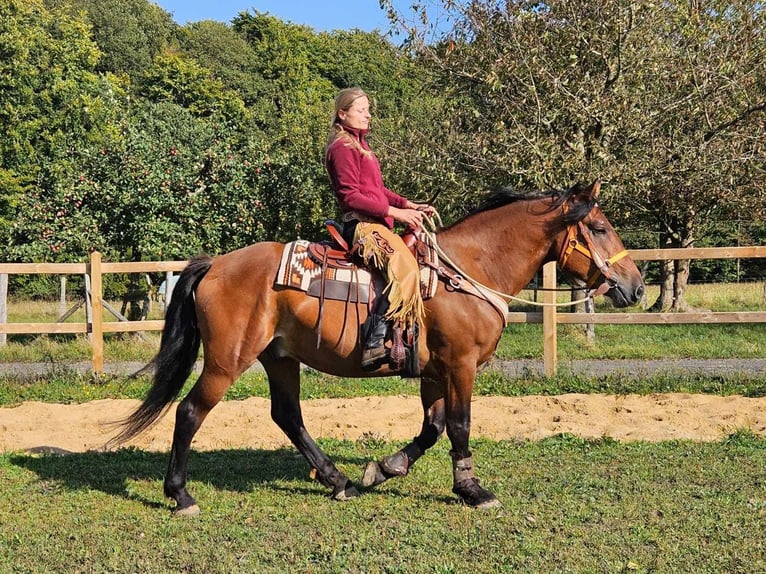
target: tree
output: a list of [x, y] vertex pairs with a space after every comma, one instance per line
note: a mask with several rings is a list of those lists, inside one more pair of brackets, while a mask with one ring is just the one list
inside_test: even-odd
[[0, 239], [6, 247], [11, 224], [15, 224], [22, 201], [28, 193], [34, 193], [42, 177], [66, 178], [71, 169], [71, 149], [84, 145], [97, 145], [112, 135], [111, 122], [120, 90], [106, 77], [100, 77], [94, 70], [99, 57], [97, 46], [90, 40], [88, 23], [79, 16], [73, 16], [64, 8], [46, 9], [41, 0], [9, 0], [0, 4], [0, 46], [3, 52], [0, 62], [0, 184]]
[[70, 6], [72, 13], [84, 12], [92, 27], [92, 37], [101, 50], [102, 55], [97, 64], [97, 71], [123, 74], [134, 80], [142, 74], [151, 66], [154, 59], [162, 50], [175, 44], [179, 28], [168, 12], [148, 0], [45, 0], [48, 5]]
[[[752, 1], [732, 3], [693, 0], [676, 3], [636, 3], [625, 1], [555, 1], [547, 2], [422, 2], [415, 5], [427, 22], [409, 28], [409, 46], [434, 74], [432, 89], [445, 94], [440, 138], [427, 134], [455, 204], [475, 180], [488, 187], [507, 183], [517, 187], [554, 188], [597, 177], [605, 181], [605, 196], [620, 208], [622, 222], [640, 219], [665, 234], [664, 246], [691, 246], [710, 220], [736, 213], [756, 219], [763, 214], [766, 185], [763, 135], [766, 109], [766, 40], [763, 4]], [[662, 292], [656, 308], [683, 309], [688, 264], [679, 262], [663, 270]], [[428, 7], [436, 4], [449, 14], [454, 25], [437, 43], [426, 43]]]
[[423, 177], [410, 178], [417, 172], [417, 155], [411, 154], [401, 161], [401, 151], [409, 145], [413, 119], [432, 118], [425, 111], [430, 98], [420, 93], [417, 67], [410, 57], [393, 46], [378, 33], [336, 31], [316, 34], [309, 28], [283, 23], [269, 15], [240, 14], [233, 24], [234, 29], [244, 37], [253, 50], [259, 76], [265, 80], [255, 113], [256, 119], [272, 143], [270, 154], [274, 162], [286, 165], [283, 177], [293, 181], [298, 195], [315, 198], [314, 221], [318, 223], [329, 215], [336, 205], [323, 166], [324, 148], [333, 111], [332, 102], [340, 88], [360, 85], [372, 96], [375, 118], [371, 138], [382, 161], [387, 183], [393, 188], [412, 196], [421, 196]]
[[151, 102], [173, 102], [187, 109], [197, 116], [206, 117], [212, 116], [220, 118], [230, 125], [238, 127], [248, 120], [250, 115], [244, 103], [237, 93], [224, 87], [222, 82], [211, 77], [211, 73], [193, 60], [171, 51], [166, 51], [157, 55], [153, 64], [141, 78], [139, 93]]
[[[24, 149], [13, 155], [7, 152], [0, 183], [18, 190], [3, 206], [8, 224], [6, 254], [13, 259], [43, 261], [83, 260], [95, 248], [110, 258], [134, 260], [189, 257], [201, 251], [216, 254], [262, 240], [320, 236], [323, 219], [333, 215], [335, 202], [321, 161], [333, 100], [338, 88], [332, 81], [369, 83], [369, 89], [380, 94], [388, 113], [397, 109], [398, 98], [409, 89], [398, 82], [403, 76], [391, 46], [376, 35], [363, 33], [315, 35], [310, 29], [285, 24], [269, 17], [242, 18], [240, 29], [208, 22], [187, 28], [177, 49], [167, 46], [154, 53], [151, 63], [132, 70], [131, 82], [96, 70], [101, 54], [88, 38], [89, 22], [66, 1], [47, 0], [51, 8], [39, 10], [38, 29], [24, 34], [47, 39], [27, 58], [22, 45], [35, 45], [29, 39], [19, 42], [17, 67], [8, 75], [24, 86], [25, 76], [41, 80], [32, 90], [22, 91], [34, 113], [16, 114], [35, 119], [31, 124], [6, 122], [5, 128], [25, 131]], [[45, 35], [56, 21], [60, 27], [71, 24], [78, 35], [65, 36], [65, 47]], [[47, 107], [49, 89], [58, 82], [72, 91], [73, 102], [61, 98]], [[340, 68], [328, 65], [343, 51], [356, 62], [347, 77], [340, 77]], [[120, 42], [104, 42], [108, 51], [122, 50]], [[45, 68], [57, 58], [61, 59], [60, 67]], [[219, 36], [221, 45], [203, 43]], [[80, 81], [68, 82], [68, 73]]]
[[202, 118], [175, 103], [148, 103], [135, 104], [120, 122], [120, 136], [102, 147], [73, 149], [72, 163], [80, 170], [67, 179], [46, 173], [38, 187], [22, 200], [11, 246], [12, 253], [21, 260], [79, 260], [92, 250], [101, 250], [106, 256], [124, 260], [185, 259], [203, 252], [216, 254], [270, 238], [262, 223], [264, 209], [260, 182], [263, 165], [268, 162], [257, 141], [228, 140], [226, 124], [211, 118]]
[[186, 24], [180, 31], [180, 45], [183, 53], [196, 61], [210, 72], [212, 78], [220, 82], [228, 89], [236, 92], [248, 108], [253, 109], [259, 107], [259, 94], [268, 90], [259, 68], [257, 55], [242, 35], [234, 30], [232, 26], [221, 22], [207, 20], [207, 21]]
[[443, 120], [440, 114], [442, 107], [440, 96], [427, 91], [427, 71], [405, 51], [394, 46], [377, 32], [368, 33], [356, 30], [351, 32], [338, 31], [318, 34], [314, 60], [318, 73], [332, 82], [335, 90], [352, 86], [362, 87], [371, 97], [373, 120], [369, 138], [380, 160], [387, 186], [413, 199], [424, 200], [433, 193], [433, 180], [439, 180], [443, 166], [434, 167], [431, 145], [419, 145], [429, 141], [430, 137], [414, 138], [414, 132], [436, 134]]
[[[653, 217], [659, 227], [664, 247], [691, 247], [700, 238], [713, 231], [714, 221], [732, 217], [755, 221], [762, 217], [766, 203], [766, 150], [762, 135], [766, 126], [766, 43], [764, 37], [764, 12], [760, 4], [744, 2], [735, 3], [692, 2], [679, 6], [661, 6], [660, 20], [654, 24], [662, 31], [650, 62], [658, 80], [645, 108], [655, 111], [650, 132], [644, 132], [642, 149], [633, 148], [633, 171], [642, 176], [643, 164], [634, 160], [642, 150], [651, 168], [649, 176], [639, 180], [638, 191], [646, 198], [641, 202], [632, 202], [636, 208]], [[661, 270], [661, 293], [653, 308], [659, 310], [686, 310], [684, 294], [689, 273], [689, 260], [665, 262]]]

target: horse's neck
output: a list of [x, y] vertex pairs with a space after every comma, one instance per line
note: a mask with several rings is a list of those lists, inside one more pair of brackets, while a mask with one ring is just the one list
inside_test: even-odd
[[437, 236], [437, 241], [443, 250], [463, 272], [471, 278], [496, 290], [513, 295], [522, 290], [533, 278], [538, 269], [546, 262], [546, 258], [551, 250], [553, 239], [544, 232], [547, 227], [541, 218], [525, 213], [523, 217], [513, 218], [512, 214], [499, 217], [500, 214], [484, 213], [463, 221], [454, 227], [445, 230]]

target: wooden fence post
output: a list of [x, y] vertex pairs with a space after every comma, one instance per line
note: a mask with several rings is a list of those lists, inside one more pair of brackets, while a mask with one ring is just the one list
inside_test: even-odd
[[90, 326], [93, 322], [92, 318], [91, 277], [89, 273], [89, 267], [88, 267], [84, 276], [84, 281], [85, 291], [84, 296], [85, 318], [87, 330], [87, 335], [88, 341], [92, 343], [92, 331]]
[[548, 377], [554, 377], [557, 373], [557, 308], [554, 306], [557, 301], [556, 290], [556, 262], [548, 262], [543, 267], [543, 301], [546, 305], [543, 309], [543, 330], [544, 374]]
[[59, 308], [59, 317], [63, 316], [67, 312], [66, 297], [67, 275], [60, 275], [60, 285]]
[[103, 371], [104, 358], [103, 329], [103, 307], [102, 303], [103, 297], [103, 284], [101, 266], [101, 252], [94, 251], [91, 255], [89, 269], [91, 296], [91, 313], [92, 321], [91, 325], [92, 369], [93, 373], [98, 374]]
[[[7, 274], [0, 274], [0, 323], [7, 323], [7, 298], [9, 275]], [[0, 333], [0, 345], [4, 346], [7, 342], [7, 333]]]
[[172, 271], [167, 271], [165, 275], [165, 288], [164, 299], [163, 306], [165, 311], [170, 303], [172, 296], [173, 289], [176, 283], [173, 281], [174, 275]]

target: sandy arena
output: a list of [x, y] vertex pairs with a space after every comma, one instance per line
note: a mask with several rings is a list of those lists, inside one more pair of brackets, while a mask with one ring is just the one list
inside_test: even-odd
[[[610, 437], [620, 441], [688, 439], [713, 442], [739, 429], [749, 429], [760, 435], [766, 435], [766, 398], [723, 397], [707, 395], [673, 394], [631, 395], [625, 396], [570, 394], [561, 396], [475, 397], [472, 409], [472, 436], [494, 439], [539, 439], [559, 433], [569, 433], [583, 437]], [[12, 408], [0, 408], [0, 451], [73, 452], [100, 450], [115, 432], [107, 423], [124, 417], [138, 405], [138, 400], [100, 400], [82, 404], [68, 405], [28, 402]], [[310, 400], [302, 402], [307, 430], [316, 438], [325, 437], [354, 440], [367, 436], [388, 440], [409, 439], [419, 431], [422, 416], [419, 399], [413, 396]], [[252, 398], [246, 400], [221, 402], [211, 413], [194, 439], [193, 447], [202, 450], [237, 448], [277, 448], [290, 443], [270, 418], [268, 399]], [[158, 424], [128, 444], [149, 451], [169, 451], [174, 417], [171, 410]]]

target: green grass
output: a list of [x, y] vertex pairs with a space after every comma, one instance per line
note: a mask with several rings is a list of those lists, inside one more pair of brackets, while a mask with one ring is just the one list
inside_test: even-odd
[[632, 394], [645, 395], [655, 393], [680, 393], [709, 394], [721, 396], [740, 395], [747, 397], [766, 397], [766, 378], [763, 374], [755, 373], [734, 372], [713, 376], [696, 373], [661, 373], [649, 375], [639, 375], [621, 372], [600, 376], [588, 376], [580, 374], [569, 374], [563, 370], [555, 377], [545, 377], [541, 375], [529, 375], [521, 377], [508, 377], [496, 371], [486, 370], [478, 375], [475, 387], [475, 394], [493, 396], [557, 395], [571, 393], [627, 395]]
[[[0, 573], [72, 572], [339, 573], [651, 572], [750, 573], [766, 571], [763, 526], [766, 516], [766, 441], [743, 431], [720, 442], [620, 443], [609, 439], [584, 440], [564, 434], [537, 442], [475, 441], [473, 449], [479, 475], [505, 505], [500, 509], [479, 512], [454, 503], [447, 441], [442, 441], [417, 464], [408, 477], [392, 481], [347, 503], [332, 502], [319, 484], [308, 479], [308, 465], [292, 450], [229, 450], [192, 453], [189, 485], [204, 511], [197, 519], [172, 518], [161, 485], [167, 455], [132, 450], [64, 456], [0, 455]], [[359, 478], [365, 462], [392, 451], [400, 445], [326, 440], [319, 442], [354, 480]]]
[[[347, 503], [331, 502], [324, 487], [308, 479], [308, 464], [292, 449], [266, 450], [238, 449], [191, 453], [189, 486], [204, 511], [195, 519], [173, 518], [161, 487], [168, 454], [131, 449], [67, 455], [0, 454], [0, 574], [65, 572], [318, 573], [455, 573], [648, 572], [744, 573], [766, 572], [763, 526], [766, 522], [766, 438], [740, 430], [719, 442], [703, 443], [687, 441], [621, 443], [612, 439], [586, 440], [564, 434], [539, 441], [471, 441], [478, 475], [503, 503], [503, 508], [480, 512], [457, 504], [451, 490], [449, 443], [443, 439], [405, 476]], [[560, 358], [764, 357], [764, 325], [654, 326], [598, 326], [596, 343], [590, 346], [575, 326], [560, 327]], [[42, 377], [0, 376], [0, 407], [28, 400], [69, 403], [105, 398], [142, 398], [150, 381], [146, 378], [83, 375], [66, 366], [69, 362], [89, 359], [89, 348], [83, 337], [29, 337], [0, 349], [0, 361], [21, 360], [51, 362], [51, 371]], [[478, 375], [475, 393], [490, 395], [686, 392], [766, 396], [764, 376], [733, 372], [719, 377], [662, 374], [647, 376], [616, 373], [600, 377], [573, 376], [564, 369], [555, 379], [529, 374], [511, 379], [489, 368]], [[303, 373], [302, 398], [344, 397], [417, 393], [416, 383], [398, 378], [346, 380], [308, 370]], [[392, 452], [403, 445], [369, 437], [355, 442], [324, 439], [317, 442], [353, 480], [359, 480], [365, 462]], [[513, 325], [506, 331], [498, 351], [499, 356], [540, 358], [541, 337], [537, 325]], [[157, 348], [156, 334], [148, 334], [148, 342], [129, 337], [109, 337], [106, 361], [148, 360]], [[250, 371], [231, 388], [226, 399], [269, 395], [264, 373]]]
[[[560, 359], [574, 360], [597, 359], [624, 359], [645, 360], [675, 358], [719, 359], [728, 358], [763, 358], [766, 354], [766, 323], [750, 324], [664, 325], [595, 325], [595, 342], [588, 341], [581, 327], [573, 325], [560, 325], [557, 331], [558, 355]], [[497, 350], [496, 356], [503, 359], [542, 359], [542, 324], [511, 324], [506, 328]]]
[[[509, 377], [488, 368], [477, 375], [474, 395], [494, 396], [556, 395], [570, 393], [635, 394], [648, 394], [660, 392], [695, 393], [713, 394], [721, 396], [738, 395], [749, 397], [766, 397], [766, 379], [762, 374], [734, 372], [712, 377], [699, 374], [658, 374], [647, 376], [635, 376], [629, 373], [619, 373], [598, 377], [562, 374], [552, 378], [535, 375]], [[64, 369], [55, 369], [45, 375], [29, 377], [6, 376], [0, 375], [0, 407], [14, 406], [26, 401], [36, 401], [65, 404], [80, 403], [107, 398], [124, 399], [143, 399], [151, 383], [147, 376], [134, 379], [124, 376], [108, 376], [96, 377]], [[418, 395], [420, 385], [412, 379], [388, 378], [349, 379], [334, 377], [306, 369], [302, 375], [301, 399], [344, 398], [369, 396]], [[239, 400], [254, 396], [269, 398], [268, 382], [263, 372], [250, 372], [243, 375], [227, 392], [224, 400]], [[192, 375], [180, 395], [185, 395], [196, 377]]]
[[[752, 324], [657, 325], [595, 325], [595, 342], [589, 342], [585, 337], [582, 325], [559, 325], [558, 330], [559, 358], [569, 360], [592, 359], [731, 358], [761, 358], [766, 356], [766, 323]], [[8, 335], [8, 345], [0, 346], [0, 362], [62, 362], [89, 361], [92, 355], [86, 336], [75, 335]], [[690, 285], [687, 297], [692, 308], [714, 311], [766, 311], [763, 283]], [[497, 356], [506, 359], [543, 359], [542, 326], [538, 324], [511, 324], [504, 333], [497, 350]], [[105, 338], [105, 362], [148, 361], [159, 347], [159, 332], [145, 332], [141, 338], [131, 334], [107, 334]], [[58, 304], [51, 302], [11, 302], [8, 313], [10, 322], [54, 322], [58, 316]], [[650, 286], [648, 300], [655, 300], [657, 288]], [[151, 318], [161, 318], [160, 307], [156, 304]], [[606, 311], [609, 305], [600, 299], [598, 307]], [[523, 292], [522, 297], [531, 298], [531, 293]], [[624, 312], [641, 311], [634, 307]], [[72, 319], [85, 320], [76, 314]], [[565, 301], [567, 296], [561, 295], [560, 300]]]
[[[92, 360], [91, 346], [86, 336], [82, 335], [8, 335], [8, 343], [0, 348], [0, 362], [43, 362], [68, 363]], [[118, 333], [104, 335], [104, 359], [106, 363], [131, 361], [148, 362], [159, 349], [160, 332], [146, 332], [141, 336]]]
[[[676, 325], [595, 325], [596, 340], [592, 343], [587, 340], [581, 327], [573, 325], [559, 325], [558, 330], [558, 354], [561, 359], [573, 360], [590, 359], [632, 359], [641, 360], [671, 358], [763, 358], [766, 354], [766, 324]], [[86, 336], [12, 336], [6, 346], [0, 346], [0, 362], [46, 362], [67, 363], [91, 360], [91, 351]], [[511, 324], [506, 328], [497, 350], [497, 357], [504, 359], [542, 359], [542, 326], [538, 324]], [[130, 361], [146, 362], [152, 357], [159, 347], [159, 334], [147, 332], [142, 339], [128, 335], [110, 335], [105, 340], [105, 363]]]
[[[766, 311], [766, 301], [763, 282], [751, 282], [747, 283], [689, 284], [685, 296], [690, 311], [732, 312], [739, 311]], [[659, 297], [659, 285], [647, 285], [646, 290], [646, 307], [650, 306]], [[596, 300], [596, 310], [613, 312], [615, 311], [608, 299], [599, 296]], [[557, 302], [564, 303], [571, 301], [570, 292], [565, 289], [557, 294]], [[531, 300], [535, 297], [531, 290], [525, 290], [520, 293], [519, 298], [525, 300]], [[624, 309], [619, 312], [642, 312], [642, 308], [638, 306]], [[522, 302], [514, 302], [513, 307], [520, 308], [526, 305]], [[561, 312], [565, 312], [570, 307], [560, 307]], [[538, 291], [537, 301], [541, 301], [542, 297]]]
[[[583, 325], [559, 325], [557, 330], [558, 356], [570, 360], [593, 359], [626, 359], [645, 360], [671, 358], [721, 359], [726, 358], [763, 358], [766, 354], [766, 323], [744, 323], [738, 324], [620, 325], [594, 325], [595, 341], [591, 342], [586, 339]], [[690, 285], [686, 296], [691, 309], [698, 311], [725, 312], [766, 311], [763, 283], [742, 283], [744, 284]], [[508, 359], [542, 359], [542, 324], [511, 324], [506, 329], [497, 350], [497, 357]], [[613, 312], [617, 311], [602, 297], [597, 302], [597, 311]], [[648, 286], [647, 301], [654, 301], [658, 294], [657, 286]], [[515, 303], [511, 310], [541, 311], [540, 309]], [[641, 312], [640, 307], [619, 310], [626, 313]], [[564, 302], [569, 300], [569, 293], [559, 295], [558, 300]], [[523, 298], [532, 299], [531, 292], [522, 292]]]

